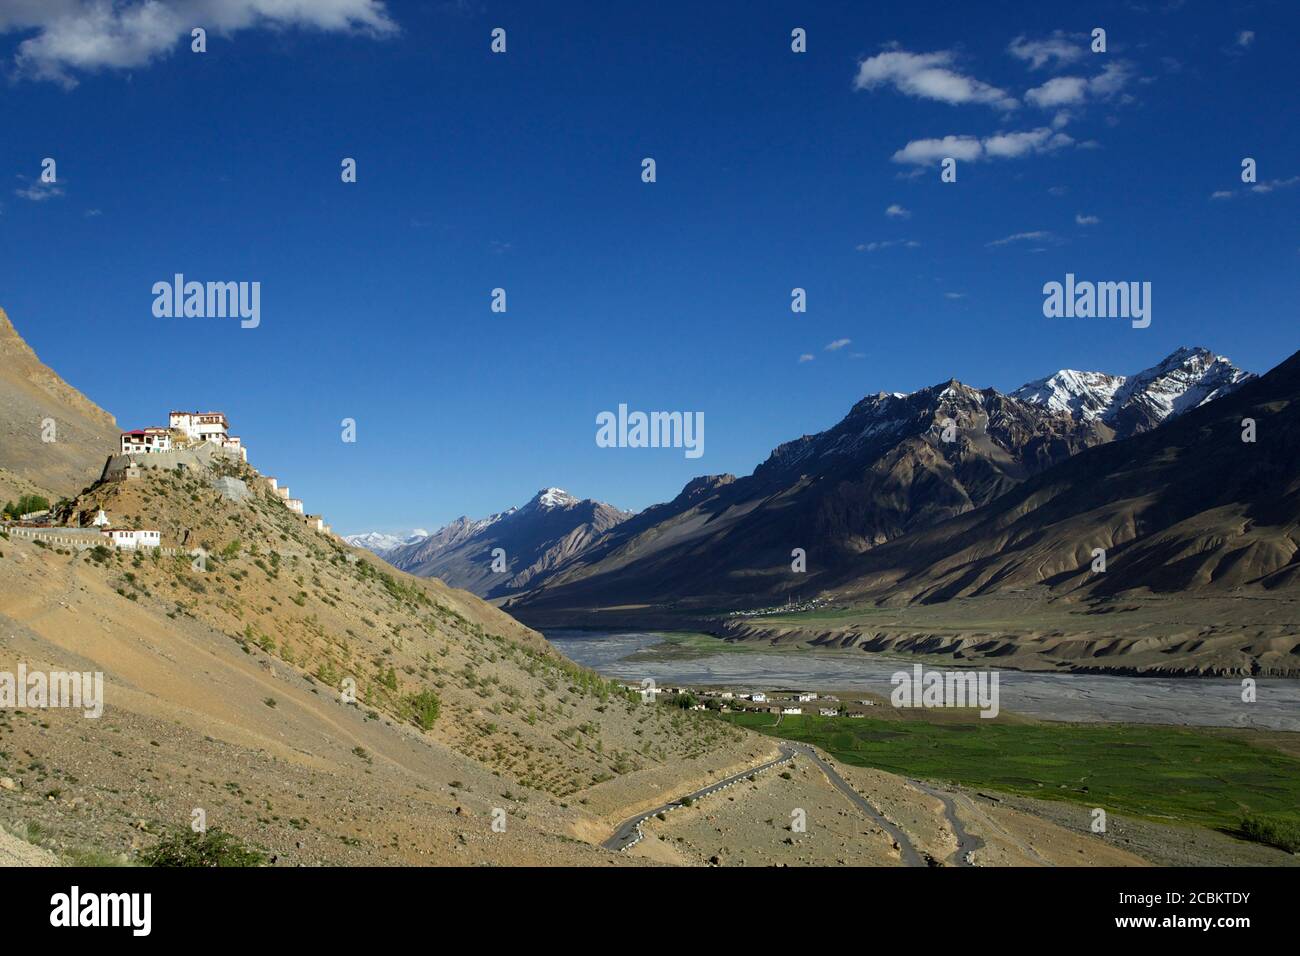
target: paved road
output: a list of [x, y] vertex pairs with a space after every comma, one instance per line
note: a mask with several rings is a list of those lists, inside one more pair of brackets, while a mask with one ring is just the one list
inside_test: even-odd
[[925, 866], [925, 863], [903, 830], [889, 821], [868, 801], [845, 780], [838, 773], [830, 764], [823, 759], [808, 745], [794, 745], [797, 751], [811, 759], [846, 797], [896, 841], [899, 847], [901, 860], [906, 866]]
[[964, 826], [957, 814], [953, 797], [945, 792], [939, 791], [917, 780], [910, 780], [911, 785], [942, 802], [948, 822], [958, 842], [958, 847], [954, 854], [954, 861], [957, 866], [974, 866], [972, 853], [985, 845], [983, 840], [965, 830]]
[[759, 766], [743, 771], [679, 799], [629, 819], [619, 826], [611, 837], [602, 844], [604, 848], [620, 852], [625, 851], [643, 838], [641, 823], [658, 813], [666, 813], [683, 805], [686, 800], [694, 801], [718, 792], [739, 782], [754, 774], [759, 773], [789, 761], [794, 757], [797, 749], [795, 745], [782, 741], [779, 746], [782, 755]]

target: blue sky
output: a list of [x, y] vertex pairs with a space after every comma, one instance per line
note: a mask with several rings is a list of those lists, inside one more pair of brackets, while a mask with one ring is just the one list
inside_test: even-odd
[[[634, 509], [671, 498], [697, 473], [749, 473], [777, 443], [830, 426], [866, 393], [911, 390], [951, 378], [1008, 389], [1064, 366], [1132, 373], [1182, 345], [1203, 344], [1258, 372], [1294, 352], [1300, 269], [1300, 105], [1293, 65], [1300, 16], [1294, 3], [1006, 3], [978, 15], [922, 3], [412, 3], [328, 0], [270, 19], [256, 0], [188, 0], [143, 10], [135, 0], [96, 10], [81, 0], [0, 3], [0, 57], [5, 103], [0, 165], [0, 304], [46, 362], [130, 428], [161, 422], [170, 408], [225, 409], [262, 472], [277, 475], [339, 531], [427, 527], [521, 503], [546, 484]], [[594, 416], [619, 405], [705, 413], [705, 457], [688, 461], [680, 449], [598, 449]], [[1152, 327], [1134, 330], [1126, 320], [1044, 318], [1041, 287], [1070, 273], [1095, 280], [1152, 282]], [[189, 279], [262, 282], [261, 327], [246, 330], [230, 319], [153, 317], [151, 287], [180, 271]], [[957, 183], [940, 183], [937, 156], [960, 151]], [[207, 53], [190, 52], [190, 25], [210, 24]], [[56, 158], [58, 184], [38, 183], [42, 158]], [[358, 182], [340, 182], [341, 158], [357, 158]], [[808, 313], [790, 312], [791, 288], [807, 289]], [[492, 288], [507, 289], [508, 313], [489, 311]], [[1087, 49], [1094, 26], [1108, 31], [1104, 55]], [[506, 29], [507, 53], [489, 52], [492, 28]], [[808, 53], [790, 51], [792, 28], [806, 28]], [[1240, 162], [1257, 159], [1258, 183], [1241, 183]], [[340, 441], [342, 418], [357, 419], [357, 443]], [[657, 160], [657, 183], [641, 182], [642, 158]]]

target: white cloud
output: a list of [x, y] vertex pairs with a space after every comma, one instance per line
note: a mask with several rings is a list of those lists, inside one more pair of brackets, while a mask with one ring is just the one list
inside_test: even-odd
[[[1300, 175], [1282, 179], [1276, 179], [1263, 181], [1249, 186], [1249, 189], [1242, 190], [1240, 194], [1247, 194], [1252, 193], [1262, 195], [1268, 194], [1280, 189], [1285, 189], [1300, 184]], [[1234, 198], [1239, 192], [1232, 190], [1219, 190], [1212, 193], [1210, 199], [1215, 200], [1222, 200]]]
[[1121, 62], [1108, 63], [1101, 73], [1093, 77], [1067, 76], [1055, 77], [1025, 93], [1025, 99], [1034, 105], [1044, 109], [1081, 104], [1090, 99], [1108, 99], [1119, 93], [1130, 81], [1133, 75], [1129, 66]]
[[800, 355], [798, 361], [800, 364], [813, 361], [815, 360], [815, 356], [809, 353], [805, 353]]
[[885, 216], [893, 218], [911, 218], [911, 212], [905, 208], [898, 204], [891, 204], [885, 211]]
[[1114, 95], [1122, 90], [1132, 78], [1131, 68], [1124, 62], [1112, 62], [1107, 65], [1100, 74], [1088, 80], [1088, 93], [1094, 98], [1107, 98]]
[[1287, 188], [1300, 183], [1300, 176], [1294, 176], [1287, 179], [1279, 180], [1270, 180], [1258, 183], [1251, 186], [1251, 191], [1255, 193], [1264, 194], [1268, 193], [1280, 188]]
[[1095, 225], [1100, 223], [1099, 217], [1092, 215], [1076, 214], [1075, 219], [1076, 224], [1083, 226], [1090, 225]]
[[1011, 133], [1002, 133], [983, 139], [983, 147], [988, 158], [1016, 158], [1031, 153], [1047, 152], [1073, 144], [1073, 139], [1067, 134], [1053, 131], [1045, 126], [1034, 130]]
[[1016, 99], [1001, 89], [950, 69], [955, 57], [951, 50], [920, 54], [901, 50], [889, 50], [860, 62], [854, 85], [855, 90], [869, 90], [888, 84], [906, 95], [958, 105], [972, 103], [988, 105], [1007, 110], [1015, 109], [1020, 105]]
[[897, 163], [928, 165], [939, 159], [950, 157], [964, 161], [974, 161], [1016, 158], [1030, 154], [1045, 153], [1073, 145], [1074, 141], [1069, 135], [1046, 126], [1030, 130], [996, 134], [981, 139], [967, 135], [915, 140], [893, 154], [892, 160]]
[[950, 292], [946, 292], [944, 297], [953, 300], [957, 300], [962, 299], [966, 297], [965, 293]]
[[984, 151], [979, 139], [969, 135], [955, 136], [950, 135], [939, 139], [932, 138], [911, 141], [903, 148], [895, 152], [892, 158], [894, 162], [924, 165], [945, 157], [951, 157], [959, 160], [970, 161], [979, 159]]
[[141, 67], [179, 48], [183, 40], [187, 49], [191, 30], [201, 25], [211, 35], [226, 36], [251, 28], [281, 29], [294, 27], [334, 32], [357, 32], [376, 37], [397, 33], [398, 27], [388, 14], [384, 0], [177, 0], [166, 4], [153, 0], [128, 0], [112, 3], [101, 0], [10, 0], [0, 8], [0, 34], [36, 32], [19, 43], [14, 62], [18, 76], [57, 82], [69, 88], [76, 85], [75, 73]]
[[898, 239], [896, 240], [874, 241], [856, 246], [856, 250], [860, 252], [864, 251], [869, 253], [884, 249], [895, 247], [916, 248], [920, 246], [919, 241]]
[[825, 351], [836, 351], [845, 347], [851, 344], [851, 339], [845, 338], [841, 338], [828, 343], [825, 347]]
[[1049, 108], [1080, 103], [1084, 100], [1088, 84], [1086, 79], [1079, 77], [1068, 76], [1053, 78], [1040, 86], [1027, 91], [1025, 97], [1028, 101], [1041, 108]]
[[41, 202], [49, 199], [63, 196], [64, 192], [62, 187], [56, 184], [48, 183], [38, 180], [34, 180], [22, 187], [15, 189], [14, 194], [20, 198], [35, 202]]
[[1058, 66], [1074, 62], [1084, 54], [1084, 46], [1080, 43], [1070, 39], [1059, 29], [1046, 38], [1038, 40], [1030, 40], [1022, 35], [1015, 38], [1008, 47], [1008, 52], [1018, 59], [1029, 62], [1030, 69], [1034, 70], [1053, 62]]
[[1054, 235], [1050, 231], [1040, 230], [1017, 233], [988, 243], [987, 247], [996, 247], [1008, 245], [1019, 242], [1034, 241], [1049, 241], [1054, 239]]
[[1247, 48], [1254, 42], [1255, 36], [1254, 31], [1248, 30], [1243, 30], [1238, 33], [1236, 40], [1236, 46], [1243, 48]]

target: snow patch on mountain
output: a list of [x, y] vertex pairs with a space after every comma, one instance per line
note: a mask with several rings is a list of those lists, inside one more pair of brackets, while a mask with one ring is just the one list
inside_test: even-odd
[[382, 555], [399, 547], [415, 543], [429, 537], [429, 532], [419, 528], [398, 534], [394, 534], [379, 532], [366, 532], [345, 536], [344, 540], [350, 545], [366, 549], [378, 555]]
[[1178, 349], [1157, 365], [1130, 376], [1121, 376], [1098, 372], [1063, 369], [1048, 377], [1028, 383], [1011, 393], [1013, 397], [1083, 421], [1098, 419], [1112, 425], [1124, 419], [1135, 420], [1149, 427], [1229, 393], [1256, 376], [1234, 366], [1230, 360], [1201, 347]]

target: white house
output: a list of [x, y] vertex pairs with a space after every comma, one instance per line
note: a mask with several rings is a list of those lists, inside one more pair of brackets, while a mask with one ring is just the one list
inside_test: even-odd
[[802, 715], [802, 707], [786, 706], [781, 709], [781, 713], [785, 715]]
[[820, 716], [825, 717], [834, 717], [838, 716], [838, 711], [833, 708], [820, 707], [819, 712]]
[[123, 550], [151, 549], [160, 547], [161, 541], [160, 531], [120, 529], [110, 529], [102, 532], [116, 548]]
[[169, 418], [170, 428], [184, 433], [189, 440], [194, 441], [206, 440], [224, 442], [229, 436], [229, 427], [227, 417], [222, 412], [187, 412], [171, 411]]
[[752, 694], [749, 698], [752, 702], [758, 703], [767, 702], [767, 694], [760, 692]]
[[221, 412], [190, 412], [172, 411], [169, 415], [170, 429], [182, 432], [190, 442], [199, 442], [208, 441], [235, 452], [243, 461], [247, 461], [247, 450], [243, 447], [240, 437], [229, 435], [229, 425], [227, 417]]
[[170, 432], [166, 429], [151, 427], [120, 433], [120, 453], [126, 455], [170, 451], [172, 447]]
[[815, 693], [804, 692], [798, 694], [796, 699], [800, 702], [811, 702], [817, 700], [817, 694]]
[[304, 515], [304, 504], [301, 499], [291, 498], [286, 500], [286, 503], [289, 509], [295, 513], [300, 515]]

